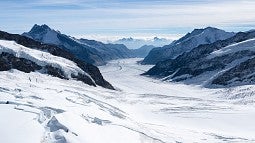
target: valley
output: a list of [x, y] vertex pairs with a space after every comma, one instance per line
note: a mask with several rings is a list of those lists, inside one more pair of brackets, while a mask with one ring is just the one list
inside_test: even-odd
[[[239, 92], [253, 93], [254, 89], [254, 85], [241, 86], [230, 89], [208, 89], [192, 85], [185, 85], [181, 83], [172, 83], [166, 82], [139, 75], [151, 68], [151, 65], [140, 65], [136, 62], [142, 59], [133, 58], [110, 61], [107, 65], [98, 67], [102, 74], [114, 87], [117, 90], [111, 90], [100, 87], [95, 87], [87, 85], [79, 81], [71, 80], [65, 80], [36, 72], [32, 73], [25, 73], [15, 70], [1, 72], [0, 79], [5, 82], [0, 82], [0, 91], [1, 95], [0, 99], [1, 113], [0, 126], [2, 127], [0, 133], [6, 136], [0, 138], [0, 142], [49, 142], [64, 143], [71, 142], [96, 143], [100, 142], [123, 143], [150, 143], [209, 142], [255, 142], [253, 120], [255, 116], [254, 96], [240, 97]], [[33, 137], [27, 136], [33, 133]], [[15, 135], [14, 139], [11, 135]]]
[[0, 12], [1, 23], [0, 30], [0, 143], [255, 143], [255, 19], [255, 0], [249, 0], [118, 0], [16, 0], [6, 1], [2, 0]]

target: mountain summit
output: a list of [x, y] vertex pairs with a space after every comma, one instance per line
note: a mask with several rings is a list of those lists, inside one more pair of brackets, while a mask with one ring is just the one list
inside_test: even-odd
[[202, 44], [209, 44], [219, 40], [223, 40], [231, 37], [235, 35], [235, 33], [231, 32], [226, 32], [226, 31], [211, 27], [206, 27], [208, 28], [200, 29], [195, 29], [190, 33], [188, 33], [184, 36], [178, 40], [174, 41], [170, 44], [159, 48], [154, 48], [145, 58], [143, 62], [141, 63], [146, 64], [155, 64], [160, 61], [164, 61], [165, 60], [174, 58], [183, 53], [189, 51], [198, 46]]
[[53, 44], [57, 45], [61, 43], [60, 42], [58, 38], [58, 35], [62, 34], [58, 31], [56, 31], [50, 28], [48, 25], [44, 24], [40, 26], [40, 25], [35, 24], [29, 32], [27, 32], [23, 33], [23, 35], [35, 40], [38, 41], [49, 44]]
[[174, 59], [164, 60], [166, 61], [159, 62], [144, 75], [147, 75], [162, 78], [165, 80], [187, 83], [188, 84], [197, 84], [202, 85], [208, 87], [225, 87], [236, 86], [241, 85], [254, 84], [255, 78], [254, 72], [255, 70], [254, 66], [255, 64], [255, 30], [250, 32], [239, 32], [234, 36], [224, 40], [219, 40], [213, 43], [209, 44], [204, 44], [194, 48], [190, 51], [186, 52]]
[[39, 25], [35, 24], [32, 29], [28, 32], [23, 33], [22, 35], [33, 39], [40, 42], [48, 44], [52, 44], [58, 46], [58, 47], [68, 51], [77, 57], [79, 60], [96, 65], [102, 65], [106, 64], [107, 61], [122, 58], [127, 58], [132, 57], [132, 54], [130, 50], [125, 46], [121, 44], [105, 44], [101, 42], [93, 40], [83, 39], [77, 39], [73, 37], [60, 33], [60, 32], [50, 28], [49, 26], [45, 25]]

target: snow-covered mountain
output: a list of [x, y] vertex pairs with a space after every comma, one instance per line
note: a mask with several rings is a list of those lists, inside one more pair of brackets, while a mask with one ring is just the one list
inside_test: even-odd
[[133, 52], [134, 57], [143, 58], [147, 56], [150, 51], [154, 48], [156, 47], [152, 45], [145, 45], [137, 49], [132, 49], [132, 54]]
[[132, 52], [123, 45], [119, 44], [105, 44], [101, 42], [92, 40], [82, 39], [78, 39], [60, 33], [60, 32], [50, 28], [49, 26], [45, 25], [39, 25], [35, 24], [29, 32], [23, 33], [23, 35], [33, 39], [40, 42], [44, 43], [57, 45], [57, 46], [66, 50], [67, 50], [73, 54], [79, 59], [86, 62], [96, 65], [101, 65], [106, 64], [107, 61], [120, 58], [127, 58], [132, 57]]
[[44, 52], [38, 50], [30, 49], [21, 45], [20, 45], [13, 41], [1, 40], [0, 41], [1, 65], [1, 71], [7, 71], [13, 69], [17, 69], [21, 71], [29, 73], [29, 72], [33, 72], [37, 71], [39, 72], [48, 74], [57, 77], [65, 79], [71, 79], [71, 78], [80, 80], [87, 84], [92, 85], [96, 85], [94, 80], [91, 78], [89, 74], [85, 72], [81, 69], [73, 62], [64, 58], [51, 55], [50, 53]]
[[13, 69], [17, 69], [24, 72], [36, 72], [45, 73], [57, 77], [65, 79], [76, 79], [82, 81], [87, 84], [95, 86], [98, 85], [107, 88], [113, 89], [112, 85], [105, 80], [102, 76], [98, 68], [92, 65], [78, 59], [70, 53], [58, 47], [51, 45], [43, 44], [27, 37], [16, 34], [10, 34], [6, 32], [0, 31], [0, 36], [1, 58], [0, 67], [1, 71], [5, 71]]
[[155, 37], [152, 39], [136, 39], [131, 37], [129, 38], [123, 38], [116, 41], [111, 42], [113, 43], [120, 44], [124, 44], [127, 48], [132, 49], [137, 49], [145, 45], [151, 45], [157, 47], [162, 47], [162, 46], [170, 44], [173, 41], [165, 38], [161, 38]]
[[255, 70], [254, 66], [255, 62], [255, 34], [254, 30], [249, 32], [242, 32], [238, 33], [234, 36], [225, 40], [217, 41], [211, 44], [207, 44], [201, 45], [195, 48], [188, 52], [184, 53], [176, 58], [175, 59], [171, 59], [157, 63], [154, 67], [144, 74], [163, 78], [164, 80], [179, 81], [190, 84], [201, 84], [205, 86], [212, 87], [224, 86], [222, 87], [250, 84], [254, 84], [255, 78], [254, 74]]
[[[122, 143], [216, 143], [255, 143], [254, 131], [255, 101], [255, 31], [240, 32], [229, 38], [211, 43], [200, 45], [178, 56], [174, 59], [170, 59], [157, 63], [156, 66], [150, 65], [142, 65], [138, 63], [142, 58], [119, 59], [110, 61], [105, 65], [99, 66], [100, 70], [95, 66], [79, 59], [69, 49], [81, 45], [89, 49], [86, 53], [94, 59], [99, 55], [89, 55], [93, 53], [106, 53], [107, 48], [116, 46], [116, 50], [110, 50], [118, 58], [123, 51], [118, 51], [121, 45], [107, 44], [92, 40], [71, 38], [51, 29], [45, 25], [33, 29], [39, 33], [32, 35], [39, 40], [34, 40], [25, 36], [0, 31], [0, 139], [0, 143]], [[219, 87], [214, 89], [180, 83], [178, 81], [202, 85], [209, 87]], [[175, 42], [180, 43], [192, 35], [203, 34], [198, 31]], [[146, 75], [163, 78], [163, 81], [140, 75], [146, 71]], [[149, 47], [143, 47], [142, 50], [146, 51]], [[48, 45], [38, 41], [47, 41]], [[176, 81], [170, 83], [164, 81]], [[48, 35], [43, 37], [40, 35]]]
[[209, 44], [219, 40], [223, 40], [233, 36], [236, 34], [232, 32], [226, 32], [223, 30], [211, 27], [208, 27], [204, 29], [196, 29], [192, 31], [193, 32], [187, 34], [178, 40], [177, 41], [173, 41], [170, 45], [166, 45], [162, 47], [152, 49], [149, 54], [145, 58], [142, 63], [143, 64], [155, 64], [160, 61], [163, 61], [168, 59], [172, 59], [185, 52], [189, 51], [198, 46], [202, 44]]

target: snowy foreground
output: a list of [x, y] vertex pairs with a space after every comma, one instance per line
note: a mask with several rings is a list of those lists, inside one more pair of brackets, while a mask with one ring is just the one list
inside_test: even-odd
[[81, 82], [72, 80], [65, 80], [38, 73], [25, 73], [14, 70], [6, 72], [0, 72], [0, 143], [46, 143], [50, 142], [63, 143], [69, 142], [72, 143], [166, 143], [215, 142], [219, 143], [224, 142], [240, 142], [255, 143], [255, 126], [254, 122], [255, 116], [255, 86], [245, 86], [228, 89], [205, 89], [198, 86], [194, 86], [172, 83], [167, 83], [138, 75], [151, 67], [136, 64], [137, 59], [114, 60], [105, 66], [100, 67], [102, 73], [106, 79], [116, 87], [117, 91], [110, 90], [99, 87], [94, 87], [86, 85]]

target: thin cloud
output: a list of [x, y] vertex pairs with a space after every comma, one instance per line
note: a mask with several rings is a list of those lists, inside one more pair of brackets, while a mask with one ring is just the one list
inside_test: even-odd
[[185, 0], [181, 1], [177, 0], [170, 1], [166, 0], [157, 0], [147, 1], [143, 0], [138, 2], [134, 0], [110, 0], [106, 1], [90, 0], [85, 1], [79, 0], [59, 0], [55, 1], [49, 0], [31, 1], [23, 0], [25, 1], [7, 2], [0, 2], [3, 6], [0, 10], [0, 18], [5, 20], [1, 22], [1, 29], [12, 32], [21, 33], [30, 29], [32, 25], [36, 23], [41, 24], [48, 24], [52, 27], [71, 35], [93, 35], [97, 34], [102, 35], [114, 35], [112, 34], [125, 35], [128, 37], [133, 33], [139, 34], [144, 36], [148, 35], [167, 34], [171, 35], [175, 34], [177, 35], [184, 34], [194, 28], [213, 26], [233, 31], [247, 30], [255, 25], [255, 8], [255, 2], [251, 0], [242, 1], [216, 0]]

